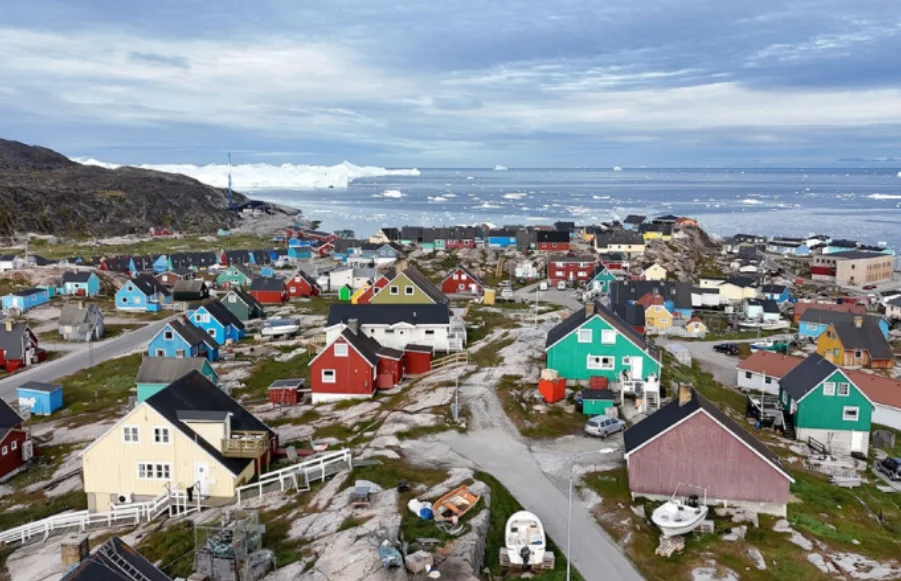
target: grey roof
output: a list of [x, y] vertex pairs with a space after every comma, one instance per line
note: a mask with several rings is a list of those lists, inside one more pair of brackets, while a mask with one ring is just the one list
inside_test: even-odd
[[280, 278], [272, 277], [259, 277], [254, 279], [253, 280], [249, 290], [254, 291], [274, 291], [281, 292], [286, 282]]
[[610, 230], [608, 231], [600, 232], [595, 235], [595, 247], [602, 248], [614, 244], [642, 245], [645, 243], [644, 238], [641, 233], [633, 230]]
[[17, 256], [18, 255], [12, 254], [0, 254], [0, 261], [10, 261], [14, 260]]
[[578, 310], [549, 331], [546, 340], [546, 348], [552, 346], [577, 329], [592, 317], [596, 315], [612, 326], [623, 335], [634, 342], [637, 346], [656, 357], [654, 350], [646, 341], [644, 337], [636, 331], [633, 327], [614, 312], [607, 308], [600, 301], [594, 301], [594, 312], [590, 316], [585, 308]]
[[379, 363], [378, 349], [381, 347], [378, 342], [362, 333], [353, 332], [350, 328], [346, 328], [341, 332], [341, 337], [345, 339], [351, 345], [374, 367]]
[[49, 383], [43, 382], [29, 381], [18, 386], [18, 388], [47, 393], [51, 393], [60, 390], [63, 386], [60, 384]]
[[99, 306], [94, 303], [86, 303], [82, 309], [77, 303], [68, 303], [61, 310], [58, 319], [58, 326], [75, 326], [96, 321], [102, 315]]
[[781, 294], [788, 288], [786, 285], [766, 284], [761, 286], [761, 292], [768, 294]]
[[[805, 309], [799, 319], [800, 322], [813, 323], [827, 325], [834, 323], [853, 322], [855, 317], [860, 315], [850, 312], [844, 312], [818, 309], [814, 307]], [[874, 320], [877, 325], [880, 318], [876, 315], [864, 315], [865, 318]]]
[[169, 384], [195, 370], [201, 372], [206, 362], [205, 358], [144, 357], [136, 377], [136, 383]]
[[132, 568], [140, 573], [139, 578], [145, 581], [172, 581], [169, 577], [118, 537], [112, 537], [63, 577], [61, 581], [121, 581], [135, 577], [124, 574], [116, 562], [108, 557], [108, 552], [118, 555], [118, 559], [124, 559]]
[[383, 346], [379, 346], [376, 350], [376, 354], [380, 357], [385, 357], [391, 359], [398, 360], [402, 358], [404, 354], [404, 351], [395, 349], [389, 347]]
[[599, 389], [583, 388], [581, 392], [581, 396], [583, 400], [616, 400], [616, 395], [612, 390], [606, 389]]
[[239, 263], [231, 263], [229, 268], [232, 268], [242, 274], [249, 279], [253, 279], [254, 274], [252, 270], [248, 267], [243, 264]]
[[205, 280], [201, 279], [193, 279], [189, 280], [181, 279], [174, 283], [172, 290], [172, 294], [193, 294], [202, 295], [207, 284]]
[[648, 293], [661, 295], [665, 300], [672, 300], [675, 308], [684, 309], [692, 309], [691, 292], [691, 285], [687, 282], [665, 281], [627, 281], [614, 281], [610, 283], [608, 299], [611, 305], [627, 304], [638, 300]]
[[87, 283], [92, 276], [97, 276], [90, 272], [64, 272], [61, 277], [61, 281], [63, 284], [70, 283]]
[[901, 296], [896, 297], [887, 302], [889, 304], [896, 307], [901, 307]]
[[171, 295], [168, 289], [151, 276], [140, 276], [129, 280], [136, 288], [142, 292], [145, 296], [153, 294], [157, 292], [165, 296]]
[[269, 387], [269, 389], [298, 388], [303, 386], [305, 382], [303, 378], [288, 378], [284, 379], [280, 379], [273, 382]]
[[229, 413], [228, 411], [212, 410], [176, 410], [176, 417], [182, 421], [222, 421], [226, 419]]
[[23, 334], [30, 328], [26, 322], [18, 322], [13, 324], [12, 329], [8, 331], [5, 325], [0, 325], [0, 350], [5, 350], [7, 360], [12, 359], [22, 359], [23, 338]]
[[568, 243], [570, 240], [570, 235], [568, 232], [555, 230], [543, 230], [537, 232], [537, 243]]
[[831, 323], [844, 349], [868, 351], [872, 359], [885, 360], [890, 360], [894, 358], [894, 353], [878, 325], [878, 319], [871, 317], [866, 317], [861, 322], [861, 327], [857, 326], [853, 320]]
[[417, 269], [413, 267], [408, 267], [398, 275], [404, 275], [420, 289], [425, 294], [437, 304], [447, 304], [449, 301], [448, 297], [429, 279]]
[[244, 323], [235, 315], [230, 311], [217, 299], [203, 304], [198, 308], [203, 308], [214, 318], [221, 324], [224, 326], [230, 325], [242, 331], [245, 327]]
[[822, 357], [815, 353], [806, 358], [779, 381], [780, 387], [790, 395], [796, 401], [802, 398], [839, 368]]
[[640, 215], [628, 215], [623, 222], [625, 224], [641, 224], [646, 220], [646, 216]]
[[364, 304], [360, 305], [344, 304], [331, 304], [329, 311], [326, 326], [331, 326], [346, 322], [351, 319], [357, 319], [361, 325], [391, 325], [402, 322], [411, 324], [438, 325], [447, 325], [450, 321], [450, 312], [447, 304]]
[[4, 400], [0, 398], [0, 429], [8, 430], [23, 423], [23, 420], [19, 414]]
[[404, 347], [404, 351], [415, 352], [424, 352], [433, 353], [435, 349], [431, 346], [414, 344], [410, 343]]
[[829, 245], [833, 247], [850, 248], [855, 248], [860, 244], [856, 241], [845, 239], [833, 239]]
[[195, 437], [196, 433], [180, 420], [178, 416], [201, 416], [206, 412], [222, 415], [227, 412], [232, 414], [230, 418], [232, 431], [264, 431], [274, 436], [274, 432], [224, 392], [196, 371], [192, 371], [144, 401], [150, 406], [235, 475], [240, 474], [253, 460], [224, 457], [217, 448], [211, 445], [203, 438]]
[[856, 259], [879, 258], [885, 258], [889, 256], [878, 252], [871, 252], [865, 251], [853, 250], [851, 251], [847, 251], [832, 253], [825, 255], [831, 258], [842, 259]]
[[216, 340], [203, 330], [186, 319], [183, 323], [178, 317], [169, 321], [169, 326], [177, 333], [181, 336], [191, 345], [203, 344], [211, 348], [215, 349], [220, 346]]
[[612, 309], [620, 318], [633, 327], [643, 327], [646, 325], [645, 310], [641, 305], [635, 304], [617, 304], [619, 305], [614, 305]]
[[247, 292], [233, 287], [225, 296], [226, 297], [231, 294], [236, 295], [238, 299], [245, 303], [247, 306], [262, 312], [263, 308], [262, 304], [254, 297]]
[[[744, 429], [729, 416], [701, 395], [692, 386], [691, 391], [692, 399], [681, 405], [678, 398], [634, 425], [625, 431], [624, 436], [625, 452], [629, 453], [644, 444], [654, 439], [700, 409], [707, 413], [727, 431], [734, 437], [746, 444], [780, 470], [786, 477], [791, 478], [784, 469], [778, 456], [769, 448]], [[675, 453], [693, 453], [689, 447]]]

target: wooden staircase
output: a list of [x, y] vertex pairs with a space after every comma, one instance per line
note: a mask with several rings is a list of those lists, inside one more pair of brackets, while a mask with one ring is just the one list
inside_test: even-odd
[[792, 439], [796, 439], [796, 433], [791, 414], [789, 414], [787, 410], [782, 410], [783, 426], [783, 433], [785, 438]]

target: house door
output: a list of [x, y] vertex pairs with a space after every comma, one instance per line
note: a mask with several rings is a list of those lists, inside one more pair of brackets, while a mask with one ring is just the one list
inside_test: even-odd
[[629, 358], [629, 363], [631, 371], [631, 379], [636, 380], [641, 380], [643, 377], [642, 373], [643, 371], [643, 358], [639, 356], [633, 356]]
[[852, 431], [851, 436], [851, 452], [857, 452], [866, 453], [864, 446], [864, 439], [865, 433], [861, 431]]
[[209, 464], [205, 462], [194, 462], [194, 476], [193, 480], [198, 487], [197, 492], [205, 496], [209, 495], [210, 490], [209, 469]]

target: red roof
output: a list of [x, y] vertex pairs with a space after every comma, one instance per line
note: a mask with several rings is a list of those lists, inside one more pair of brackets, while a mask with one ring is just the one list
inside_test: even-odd
[[876, 403], [901, 409], [901, 380], [889, 378], [884, 376], [857, 371], [846, 370], [847, 374], [854, 384], [862, 390], [870, 400]]
[[764, 374], [770, 377], [783, 378], [805, 359], [782, 354], [761, 350], [755, 352], [749, 357], [742, 361], [737, 367], [741, 370]]
[[793, 317], [796, 323], [798, 322], [805, 311], [812, 308], [817, 310], [835, 312], [845, 312], [860, 315], [865, 315], [867, 311], [866, 305], [860, 304], [853, 304], [845, 303], [841, 304], [833, 303], [803, 303], [799, 302], [794, 305]]
[[644, 295], [639, 299], [635, 302], [643, 307], [647, 308], [653, 305], [664, 305], [665, 301], [661, 295], [654, 293], [649, 292]]

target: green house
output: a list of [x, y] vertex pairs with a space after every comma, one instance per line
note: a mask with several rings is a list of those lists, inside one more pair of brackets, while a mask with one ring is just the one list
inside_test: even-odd
[[338, 291], [338, 300], [343, 301], [350, 302], [354, 292], [352, 287], [348, 285], [343, 285]]
[[241, 321], [246, 321], [262, 317], [264, 312], [262, 304], [254, 297], [248, 293], [243, 291], [238, 288], [233, 288], [227, 294], [222, 297], [221, 302], [227, 309]]
[[867, 455], [874, 404], [862, 390], [858, 388], [845, 371], [817, 354], [812, 354], [780, 380], [779, 398], [783, 411], [783, 426], [785, 435], [806, 442], [812, 438], [837, 453], [859, 452]]
[[445, 294], [427, 277], [414, 267], [407, 267], [393, 278], [386, 287], [371, 298], [370, 304], [446, 304], [450, 301]]
[[608, 293], [610, 284], [618, 279], [608, 270], [606, 266], [601, 265], [597, 268], [591, 281], [591, 286], [592, 290], [603, 293]]
[[614, 392], [608, 389], [592, 389], [584, 388], [581, 393], [583, 414], [591, 416], [606, 415], [606, 410], [615, 406], [615, 400], [616, 396]]
[[594, 377], [605, 377], [611, 382], [624, 380], [645, 381], [651, 376], [660, 378], [661, 364], [655, 349], [636, 331], [622, 319], [598, 301], [587, 305], [549, 331], [546, 341], [547, 368], [556, 370], [561, 377], [569, 380], [584, 381]]
[[236, 287], [245, 288], [249, 288], [254, 277], [253, 272], [246, 266], [238, 264], [233, 264], [218, 274], [216, 281], [217, 286], [221, 288], [232, 288]]
[[207, 359], [202, 357], [177, 358], [163, 357], [148, 357], [143, 360], [136, 377], [137, 395], [137, 402], [140, 403], [159, 392], [178, 379], [194, 371], [198, 372], [211, 381], [214, 385], [218, 385], [219, 377]]

